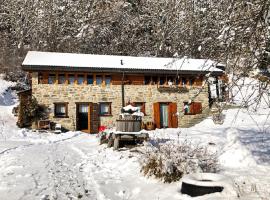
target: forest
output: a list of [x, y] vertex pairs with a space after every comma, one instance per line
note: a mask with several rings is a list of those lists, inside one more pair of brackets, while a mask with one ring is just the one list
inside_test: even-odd
[[21, 63], [27, 51], [31, 50], [99, 54], [168, 57], [181, 57], [212, 59], [227, 65], [227, 71], [247, 75], [256, 68], [267, 68], [269, 64], [269, 30], [269, 12], [270, 0], [264, 0], [143, 0], [41, 0], [1, 0], [0, 7], [0, 72], [19, 72]]

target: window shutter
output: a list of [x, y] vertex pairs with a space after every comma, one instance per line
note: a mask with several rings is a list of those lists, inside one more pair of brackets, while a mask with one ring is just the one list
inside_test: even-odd
[[176, 115], [177, 111], [177, 104], [175, 103], [170, 103], [169, 106], [169, 127], [173, 128], [177, 128], [178, 126], [178, 116]]
[[190, 113], [193, 114], [201, 114], [202, 112], [202, 106], [201, 102], [192, 102], [190, 106]]
[[155, 103], [153, 104], [154, 114], [154, 122], [157, 128], [160, 128], [160, 104], [159, 103]]
[[193, 115], [196, 114], [195, 111], [195, 105], [193, 101], [190, 105], [190, 112], [189, 113]]
[[96, 103], [90, 103], [90, 113], [89, 111], [90, 118], [89, 116], [90, 124], [90, 133], [98, 133], [98, 129], [100, 125], [99, 110], [99, 105]]
[[196, 102], [196, 114], [198, 114], [202, 113], [202, 104], [200, 102]]

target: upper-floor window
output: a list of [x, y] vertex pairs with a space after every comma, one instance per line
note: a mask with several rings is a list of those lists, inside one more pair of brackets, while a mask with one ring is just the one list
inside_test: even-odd
[[96, 83], [97, 85], [101, 85], [103, 81], [103, 79], [102, 75], [96, 75]]
[[84, 82], [84, 75], [83, 74], [79, 74], [78, 76], [77, 74], [77, 84], [83, 84]]
[[58, 74], [58, 84], [64, 84], [65, 82], [65, 74]]
[[160, 77], [159, 83], [160, 85], [164, 85], [166, 82], [166, 77]]
[[44, 78], [43, 74], [44, 73], [38, 73], [38, 84], [43, 84], [43, 76]]
[[187, 84], [187, 79], [183, 77], [182, 80], [182, 86], [186, 86]]
[[111, 76], [107, 75], [105, 77], [105, 83], [106, 85], [110, 85], [111, 83]]
[[68, 77], [68, 83], [70, 84], [74, 84], [75, 82], [75, 75], [73, 74], [69, 74]]
[[56, 75], [54, 74], [49, 74], [48, 79], [48, 84], [54, 84], [56, 81]]
[[91, 84], [90, 85], [94, 83], [94, 80], [93, 75], [87, 75], [87, 84]]
[[189, 85], [192, 86], [194, 85], [194, 80], [195, 79], [191, 78], [189, 80]]
[[151, 84], [151, 76], [145, 76], [144, 79], [144, 84], [147, 85]]

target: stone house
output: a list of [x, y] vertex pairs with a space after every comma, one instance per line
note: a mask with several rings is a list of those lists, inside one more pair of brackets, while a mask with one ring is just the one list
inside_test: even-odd
[[29, 51], [22, 64], [22, 69], [31, 74], [32, 94], [37, 100], [39, 104], [44, 105], [48, 107], [48, 117], [52, 122], [59, 123], [68, 130], [81, 130], [90, 133], [95, 133], [101, 125], [109, 127], [113, 127], [121, 111], [121, 108], [128, 103], [138, 106], [145, 115], [143, 118], [144, 122], [153, 122], [157, 128], [164, 128], [169, 127], [173, 128], [185, 126], [189, 120], [197, 116], [203, 115], [209, 107], [209, 89], [207, 77], [211, 76], [217, 80], [221, 80], [224, 73], [214, 61], [201, 59], [141, 57], [102, 55], [78, 54], [46, 52]]

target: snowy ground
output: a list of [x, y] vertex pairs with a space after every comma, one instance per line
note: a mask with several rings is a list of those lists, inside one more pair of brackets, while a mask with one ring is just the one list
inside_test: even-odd
[[[4, 92], [10, 83], [0, 80], [0, 200], [31, 199], [96, 199], [101, 200], [136, 199], [162, 200], [187, 199], [237, 199], [221, 194], [212, 194], [197, 198], [192, 198], [179, 192], [181, 183], [166, 184], [152, 178], [144, 177], [140, 172], [140, 166], [141, 154], [134, 150], [122, 149], [116, 152], [103, 145], [98, 145], [98, 138], [94, 135], [90, 135], [79, 132], [69, 132], [58, 135], [50, 133], [38, 133], [16, 127], [16, 118], [12, 116], [11, 111], [16, 102], [12, 97], [11, 91]], [[191, 128], [185, 129], [161, 129], [150, 133], [152, 139], [156, 138], [175, 139], [189, 139], [195, 143], [204, 143], [218, 152], [221, 169], [220, 173], [230, 176], [235, 183], [235, 188], [239, 194], [241, 199], [267, 199], [270, 195], [270, 179], [268, 175], [270, 168], [270, 121], [268, 117], [269, 109], [263, 108], [259, 111], [251, 113], [243, 110], [231, 109], [224, 112], [226, 116], [224, 124], [220, 125], [215, 125], [210, 118]]]

